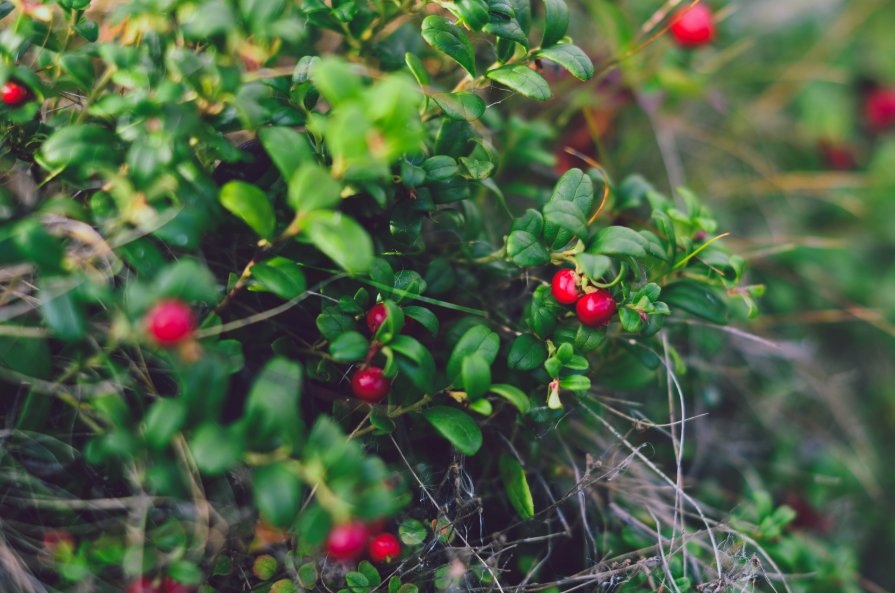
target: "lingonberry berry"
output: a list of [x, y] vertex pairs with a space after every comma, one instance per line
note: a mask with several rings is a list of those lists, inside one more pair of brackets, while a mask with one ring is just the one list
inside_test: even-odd
[[872, 132], [877, 133], [881, 133], [895, 126], [895, 87], [890, 88], [878, 88], [870, 92], [866, 97], [864, 105], [865, 118]]
[[368, 537], [368, 532], [366, 527], [361, 523], [355, 522], [336, 526], [330, 531], [326, 541], [326, 551], [329, 556], [337, 560], [353, 560], [360, 556], [364, 550]]
[[390, 381], [384, 376], [381, 368], [375, 367], [367, 367], [356, 372], [352, 378], [352, 389], [353, 393], [357, 398], [370, 403], [377, 403], [383, 400], [387, 396], [390, 386]]
[[144, 577], [134, 582], [127, 588], [127, 593], [161, 593], [160, 589], [153, 584], [153, 579], [149, 577]]
[[366, 315], [366, 322], [371, 334], [375, 334], [387, 317], [388, 313], [384, 304], [380, 303], [370, 308]]
[[715, 38], [715, 27], [712, 12], [708, 7], [701, 3], [683, 10], [674, 15], [670, 30], [678, 45], [689, 48], [710, 44]]
[[609, 292], [605, 290], [599, 289], [585, 295], [577, 301], [576, 311], [578, 319], [585, 325], [592, 327], [600, 327], [608, 324], [611, 319], [615, 314], [617, 309], [616, 304]]
[[25, 103], [30, 98], [30, 92], [28, 88], [21, 84], [15, 81], [6, 81], [0, 90], [0, 97], [5, 105], [12, 107], [17, 107]]
[[568, 269], [564, 269], [555, 274], [552, 281], [552, 293], [555, 299], [560, 303], [566, 305], [574, 304], [579, 298], [579, 276], [575, 271]]
[[820, 154], [826, 166], [833, 170], [842, 171], [852, 170], [857, 166], [857, 160], [854, 151], [846, 144], [827, 141], [821, 141], [818, 146]]
[[161, 583], [159, 593], [192, 593], [193, 588], [189, 586], [174, 580], [169, 577], [165, 577]]
[[172, 346], [188, 338], [195, 331], [196, 320], [192, 310], [186, 303], [176, 300], [168, 300], [157, 303], [148, 313], [146, 317], [146, 326], [151, 337], [159, 344], [163, 346]]
[[374, 563], [389, 563], [398, 557], [401, 551], [401, 547], [398, 538], [391, 534], [387, 533], [383, 533], [373, 538], [370, 542], [368, 550], [370, 558]]

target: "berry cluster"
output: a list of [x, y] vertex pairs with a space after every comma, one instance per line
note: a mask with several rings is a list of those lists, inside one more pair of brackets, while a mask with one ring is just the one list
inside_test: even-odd
[[576, 314], [580, 322], [587, 326], [597, 328], [607, 325], [618, 309], [615, 302], [609, 291], [598, 288], [582, 295], [580, 277], [574, 270], [564, 269], [555, 274], [552, 281], [552, 294], [557, 301], [564, 305], [576, 304]]
[[378, 533], [375, 525], [368, 525], [358, 522], [352, 522], [334, 527], [329, 534], [326, 543], [326, 552], [331, 558], [341, 561], [354, 561], [362, 555], [365, 549], [371, 561], [378, 564], [389, 563], [396, 559], [400, 555], [401, 549], [400, 543], [397, 537], [389, 533]]

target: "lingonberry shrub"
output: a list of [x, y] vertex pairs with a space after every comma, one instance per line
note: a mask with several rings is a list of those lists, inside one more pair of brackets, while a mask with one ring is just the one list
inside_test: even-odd
[[[0, 3], [0, 59], [3, 201], [0, 247], [4, 281], [0, 368], [4, 397], [4, 518], [14, 505], [21, 538], [3, 537], [20, 558], [16, 584], [45, 581], [62, 591], [204, 587], [203, 591], [245, 590], [250, 573], [272, 592], [325, 587], [364, 593], [380, 587], [381, 575], [370, 563], [353, 564], [367, 548], [367, 524], [393, 520], [408, 551], [389, 593], [524, 585], [530, 592], [606, 569], [605, 591], [628, 579], [721, 581], [714, 543], [721, 529], [679, 485], [683, 435], [677, 423], [655, 425], [678, 436], [652, 461], [624, 426], [651, 427], [640, 408], [627, 414], [616, 408], [637, 400], [653, 411], [681, 388], [688, 358], [699, 356], [689, 329], [749, 317], [758, 288], [742, 285], [744, 266], [719, 240], [717, 223], [699, 197], [682, 188], [669, 195], [630, 170], [612, 169], [583, 154], [557, 176], [549, 113], [570, 107], [560, 89], [579, 88], [595, 74], [592, 58], [570, 38], [570, 11], [564, 0], [469, 0], [443, 3], [255, 0], [144, 0], [88, 11], [89, 0], [58, 0], [46, 3]], [[62, 527], [77, 533], [77, 543], [47, 565], [30, 553], [43, 532]], [[401, 548], [393, 535], [378, 535], [368, 553], [376, 561], [395, 560]], [[673, 516], [669, 540], [650, 541], [637, 526]], [[252, 557], [260, 553], [275, 559], [255, 575]]]

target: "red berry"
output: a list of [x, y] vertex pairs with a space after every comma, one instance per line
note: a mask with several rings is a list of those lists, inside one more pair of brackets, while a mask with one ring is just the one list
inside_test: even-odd
[[4, 104], [11, 107], [17, 107], [23, 104], [29, 99], [30, 93], [28, 88], [15, 81], [5, 82], [0, 90], [0, 95]]
[[882, 88], [871, 91], [867, 96], [865, 100], [864, 107], [865, 117], [871, 130], [875, 133], [879, 133], [895, 126], [895, 87], [891, 88]]
[[357, 371], [352, 378], [352, 391], [357, 398], [370, 403], [377, 403], [385, 398], [389, 392], [390, 382], [383, 374], [382, 369], [377, 367], [370, 367]]
[[552, 281], [552, 293], [555, 299], [560, 303], [566, 305], [574, 304], [579, 298], [579, 287], [578, 289], [579, 277], [574, 270], [564, 269], [555, 274]]
[[165, 577], [162, 581], [160, 587], [160, 593], [192, 593], [193, 588], [184, 584], [174, 580], [169, 577]]
[[609, 292], [601, 289], [594, 291], [585, 295], [577, 302], [576, 311], [578, 319], [585, 325], [592, 327], [600, 327], [608, 324], [611, 319], [615, 314], [617, 309], [616, 304]]
[[824, 141], [819, 142], [819, 152], [827, 167], [833, 170], [844, 171], [855, 169], [857, 162], [854, 151], [846, 144]]
[[368, 533], [366, 527], [361, 523], [350, 523], [348, 524], [338, 525], [331, 530], [326, 541], [326, 551], [329, 556], [337, 560], [354, 560], [362, 554], [368, 537]]
[[153, 579], [148, 577], [144, 577], [134, 582], [127, 588], [127, 593], [161, 593], [157, 587], [153, 585]]
[[366, 315], [366, 322], [371, 334], [375, 334], [387, 317], [388, 313], [385, 305], [380, 303], [375, 305], [371, 308], [369, 310]]
[[160, 302], [153, 307], [146, 316], [146, 326], [153, 339], [161, 345], [166, 346], [174, 345], [189, 337], [195, 329], [196, 320], [192, 310], [189, 306], [181, 301], [171, 300]]
[[715, 29], [712, 12], [708, 7], [701, 3], [676, 13], [670, 29], [676, 42], [683, 47], [697, 47], [713, 42], [715, 35]]
[[398, 538], [393, 535], [388, 533], [384, 533], [373, 538], [370, 543], [368, 549], [370, 558], [373, 562], [378, 564], [391, 562], [399, 556], [401, 551], [401, 547]]

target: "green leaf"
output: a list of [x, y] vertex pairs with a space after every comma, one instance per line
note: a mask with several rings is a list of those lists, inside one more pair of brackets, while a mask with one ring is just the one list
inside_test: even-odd
[[574, 203], [586, 215], [592, 210], [595, 199], [594, 194], [593, 180], [580, 169], [574, 168], [563, 174], [556, 184], [548, 202], [566, 201]]
[[245, 445], [242, 433], [235, 426], [224, 427], [214, 423], [206, 423], [197, 429], [190, 440], [190, 447], [197, 466], [202, 473], [210, 476], [221, 475], [238, 464], [244, 451]]
[[240, 181], [231, 181], [222, 188], [220, 194], [220, 203], [228, 210], [242, 220], [260, 236], [266, 239], [271, 239], [274, 233], [276, 221], [272, 206], [265, 193], [256, 186]]
[[121, 153], [118, 147], [117, 138], [114, 134], [105, 128], [95, 124], [81, 124], [62, 127], [50, 136], [42, 146], [39, 155], [41, 164], [52, 172], [68, 168], [74, 170], [78, 178], [83, 179], [97, 172], [110, 172], [117, 168]]
[[544, 215], [545, 223], [543, 235], [544, 241], [555, 249], [563, 247], [574, 237], [582, 239], [587, 238], [588, 230], [584, 212], [573, 202], [557, 200], [548, 202], [544, 208]]
[[695, 282], [684, 280], [669, 284], [662, 291], [662, 298], [672, 309], [677, 308], [716, 324], [723, 325], [728, 322], [728, 309], [726, 304], [713, 289]]
[[335, 360], [341, 362], [351, 362], [363, 360], [369, 351], [369, 343], [367, 339], [357, 331], [350, 331], [341, 334], [334, 340], [330, 344], [329, 349], [330, 353]]
[[488, 365], [493, 364], [498, 353], [500, 342], [499, 336], [484, 325], [476, 325], [467, 330], [452, 350], [447, 367], [447, 373], [449, 381], [454, 381], [461, 371], [464, 358], [472, 355], [481, 357]]
[[545, 8], [545, 28], [541, 46], [545, 48], [552, 46], [562, 39], [566, 34], [569, 22], [569, 13], [568, 8], [564, 0], [544, 0]]
[[472, 179], [481, 181], [489, 177], [495, 169], [495, 165], [491, 161], [474, 159], [466, 157], [460, 157], [459, 160], [465, 170], [465, 176]]
[[195, 260], [184, 258], [164, 267], [153, 282], [153, 293], [159, 297], [174, 297], [189, 302], [215, 303], [219, 297], [219, 292], [215, 278], [208, 268]]
[[422, 22], [422, 35], [425, 41], [434, 48], [440, 51], [461, 65], [472, 77], [476, 77], [474, 50], [463, 30], [443, 17], [435, 15], [429, 15]]
[[528, 45], [528, 40], [527, 35], [516, 18], [515, 8], [510, 0], [489, 0], [489, 23], [483, 28], [487, 32], [497, 36], [502, 39], [506, 39], [520, 44], [527, 49]]
[[528, 371], [538, 368], [546, 360], [547, 354], [547, 349], [543, 341], [530, 334], [522, 334], [514, 340], [509, 351], [507, 361], [509, 368], [519, 370]]
[[421, 59], [415, 54], [408, 51], [405, 55], [405, 63], [420, 86], [425, 87], [429, 85], [429, 76]]
[[471, 30], [480, 31], [489, 21], [488, 3], [484, 0], [457, 0], [452, 11], [468, 25]]
[[596, 255], [583, 252], [575, 255], [575, 260], [580, 267], [582, 272], [591, 279], [598, 280], [604, 276], [610, 269], [612, 265], [612, 261], [609, 257], [602, 255]]
[[148, 445], [155, 449], [161, 449], [169, 445], [172, 439], [185, 424], [187, 416], [187, 406], [181, 399], [163, 398], [153, 404], [147, 412], [144, 423], [144, 437]]
[[363, 573], [352, 571], [345, 574], [345, 582], [349, 592], [352, 593], [367, 593], [370, 588], [370, 583], [368, 579]]
[[487, 393], [491, 383], [491, 372], [490, 365], [484, 361], [481, 357], [474, 355], [470, 355], [463, 358], [460, 375], [463, 386], [470, 399], [478, 399]]
[[437, 335], [439, 330], [439, 322], [437, 316], [428, 309], [417, 306], [408, 306], [403, 309], [404, 315], [416, 321], [426, 329], [433, 337]]
[[400, 539], [405, 545], [412, 546], [418, 546], [425, 542], [428, 535], [428, 531], [425, 525], [421, 522], [415, 519], [405, 519], [399, 526], [398, 534]]
[[586, 53], [577, 46], [570, 44], [560, 44], [538, 51], [536, 55], [541, 58], [549, 60], [559, 65], [568, 71], [572, 75], [580, 80], [585, 81], [593, 77], [594, 73], [594, 66], [592, 61]]
[[592, 241], [587, 249], [587, 253], [635, 257], [640, 258], [647, 256], [646, 245], [647, 241], [643, 236], [630, 228], [619, 226], [610, 226], [599, 231]]
[[321, 210], [307, 214], [304, 231], [317, 248], [351, 274], [357, 274], [367, 272], [373, 265], [373, 245], [370, 237], [366, 230], [351, 218], [339, 212]]
[[311, 79], [322, 95], [332, 104], [337, 104], [359, 97], [363, 89], [362, 80], [352, 65], [340, 58], [334, 57], [325, 57], [315, 64], [311, 72]]
[[394, 337], [401, 333], [405, 324], [404, 317], [404, 311], [393, 301], [387, 300], [382, 303], [386, 309], [386, 316], [373, 338], [383, 343], [388, 343], [392, 341]]
[[455, 159], [446, 155], [436, 155], [425, 160], [422, 165], [423, 169], [426, 170], [427, 181], [446, 181], [452, 178], [458, 174], [459, 168]]
[[586, 375], [571, 375], [560, 379], [560, 386], [561, 388], [573, 391], [585, 391], [591, 388], [591, 381]]
[[524, 520], [529, 519], [534, 516], [534, 503], [524, 470], [515, 457], [507, 454], [502, 454], [499, 459], [499, 471], [507, 498], [519, 516]]
[[364, 560], [358, 566], [358, 572], [362, 573], [367, 579], [371, 587], [377, 587], [382, 581], [379, 571], [368, 561]]
[[435, 93], [432, 98], [449, 118], [457, 120], [472, 121], [479, 119], [484, 114], [486, 107], [484, 100], [476, 94], [469, 92], [462, 92], [458, 93]]
[[482, 433], [476, 422], [467, 414], [457, 409], [445, 406], [434, 406], [423, 411], [423, 415], [439, 434], [447, 440], [463, 454], [469, 456], [475, 455], [482, 446]]
[[263, 146], [284, 179], [290, 180], [303, 162], [307, 162], [313, 160], [313, 152], [305, 135], [292, 129], [283, 127], [270, 127], [259, 130], [259, 137]]
[[551, 94], [549, 86], [545, 79], [535, 71], [528, 67], [520, 64], [511, 64], [487, 71], [486, 77], [507, 87], [527, 97], [542, 101], [549, 99]]
[[401, 372], [407, 376], [414, 385], [424, 393], [430, 393], [434, 390], [435, 370], [435, 364], [431, 353], [418, 341], [408, 336], [396, 336], [388, 346], [399, 355], [397, 361]]
[[529, 411], [531, 406], [530, 399], [522, 390], [512, 385], [504, 384], [493, 384], [490, 388], [490, 392], [494, 393], [504, 398], [517, 408], [520, 413], [525, 414]]
[[314, 163], [307, 163], [302, 165], [289, 180], [287, 202], [297, 212], [308, 212], [320, 209], [333, 207], [340, 202], [341, 186], [329, 173], [326, 169]]
[[268, 446], [287, 446], [294, 450], [298, 446], [302, 431], [302, 423], [299, 411], [299, 404], [302, 382], [302, 365], [282, 357], [276, 357], [269, 361], [260, 372], [253, 383], [246, 401], [245, 417], [251, 429], [251, 435], [254, 442], [263, 443]]
[[522, 267], [532, 267], [545, 264], [550, 261], [550, 256], [548, 251], [538, 237], [526, 231], [517, 230], [510, 233], [507, 239], [507, 253], [515, 264]]
[[302, 294], [306, 289], [306, 278], [300, 266], [294, 261], [280, 256], [276, 256], [266, 261], [256, 264], [250, 269], [255, 282], [249, 290], [270, 292], [285, 300], [290, 300]]
[[262, 517], [274, 526], [283, 527], [290, 525], [295, 517], [301, 502], [301, 484], [297, 475], [290, 468], [287, 462], [281, 462], [259, 467], [254, 470], [253, 481], [253, 487], [255, 503]]
[[54, 336], [62, 340], [69, 341], [79, 340], [85, 336], [87, 328], [84, 308], [77, 295], [77, 288], [70, 287], [65, 280], [54, 280], [41, 281], [39, 293], [41, 310], [44, 321]]

